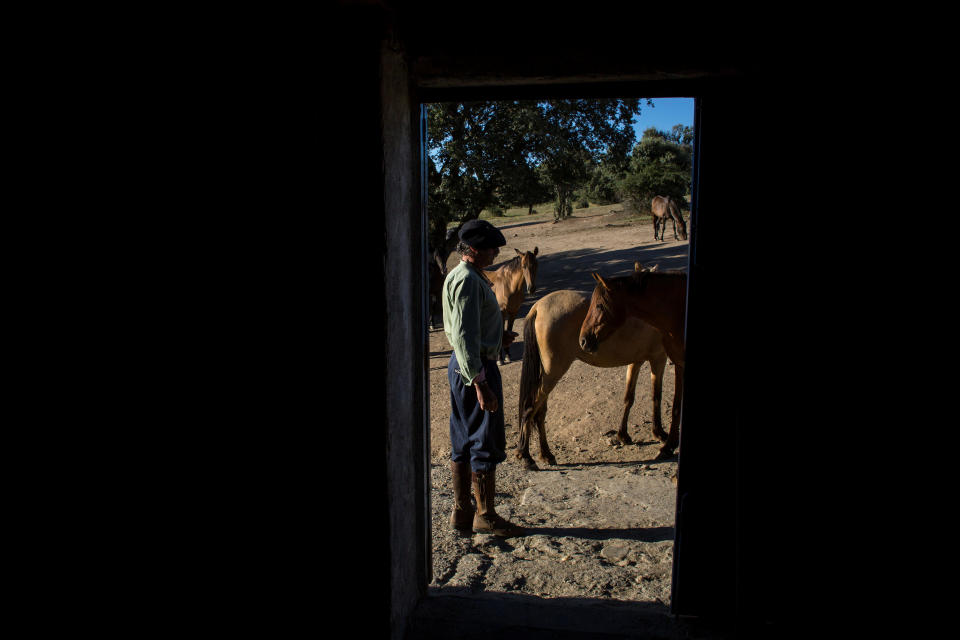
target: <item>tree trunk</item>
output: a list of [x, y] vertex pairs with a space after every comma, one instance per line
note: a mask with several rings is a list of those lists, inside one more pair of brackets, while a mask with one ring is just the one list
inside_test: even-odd
[[555, 222], [569, 217], [572, 213], [572, 189], [569, 185], [563, 184], [557, 184], [555, 187], [556, 198], [555, 207]]

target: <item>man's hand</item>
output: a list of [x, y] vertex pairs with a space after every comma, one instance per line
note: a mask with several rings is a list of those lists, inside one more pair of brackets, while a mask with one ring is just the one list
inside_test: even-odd
[[496, 412], [499, 408], [499, 401], [487, 382], [479, 382], [475, 384], [478, 401], [482, 410], [492, 412], [490, 413]]

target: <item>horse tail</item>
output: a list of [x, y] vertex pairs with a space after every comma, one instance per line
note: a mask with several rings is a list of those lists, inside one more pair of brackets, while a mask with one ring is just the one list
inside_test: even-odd
[[542, 380], [542, 365], [539, 346], [537, 341], [535, 325], [537, 308], [535, 304], [528, 313], [524, 322], [523, 337], [524, 343], [519, 391], [518, 412], [518, 427], [522, 432], [524, 421], [534, 409], [537, 396]]

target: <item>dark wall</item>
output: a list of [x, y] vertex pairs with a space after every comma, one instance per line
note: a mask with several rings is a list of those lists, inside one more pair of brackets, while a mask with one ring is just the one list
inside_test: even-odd
[[386, 358], [387, 291], [385, 285], [384, 147], [381, 102], [380, 52], [385, 30], [382, 11], [374, 6], [356, 6], [305, 15], [286, 15], [277, 25], [266, 18], [246, 32], [234, 51], [251, 52], [238, 63], [237, 95], [223, 96], [218, 117], [239, 151], [222, 154], [217, 173], [230, 174], [229, 188], [217, 194], [222, 222], [210, 241], [223, 275], [206, 288], [212, 296], [230, 287], [235, 302], [220, 312], [216, 329], [231, 360], [219, 363], [216, 386], [229, 390], [213, 404], [223, 431], [209, 457], [211, 465], [229, 464], [218, 499], [231, 494], [236, 518], [224, 520], [217, 544], [228, 551], [229, 579], [224, 581], [233, 624], [245, 631], [256, 628], [269, 633], [332, 629], [349, 619], [352, 632], [379, 638], [390, 637], [390, 540], [387, 467]]
[[[147, 555], [165, 554], [170, 543], [183, 545], [175, 560], [184, 563], [164, 594], [176, 601], [163, 616], [185, 611], [203, 614], [212, 626], [271, 634], [328, 628], [332, 619], [341, 622], [360, 600], [364, 612], [354, 628], [377, 638], [390, 636], [390, 566], [386, 460], [385, 363], [386, 290], [385, 286], [384, 153], [381, 106], [380, 51], [385, 27], [381, 8], [360, 6], [304, 15], [264, 15], [243, 24], [224, 18], [177, 80], [176, 107], [140, 123], [146, 129], [182, 114], [181, 145], [165, 156], [158, 170], [160, 193], [178, 192], [161, 223], [176, 236], [176, 244], [164, 246], [158, 270], [183, 275], [167, 286], [177, 306], [156, 302], [153, 314], [165, 320], [141, 338], [151, 344], [175, 339], [177, 359], [164, 368], [157, 403], [143, 410], [169, 412], [158, 437], [177, 452], [163, 463], [157, 481], [182, 489], [171, 503], [177, 530]], [[151, 200], [158, 194], [144, 191], [137, 198]]]
[[[674, 605], [679, 611], [733, 619], [746, 626], [777, 623], [781, 629], [799, 628], [827, 618], [853, 596], [844, 584], [851, 557], [837, 561], [833, 524], [846, 518], [845, 510], [857, 502], [834, 486], [851, 471], [845, 462], [832, 456], [831, 444], [857, 422], [846, 400], [858, 383], [855, 363], [847, 360], [850, 334], [836, 331], [870, 280], [857, 277], [863, 268], [857, 235], [849, 225], [829, 226], [830, 212], [858, 207], [848, 191], [863, 171], [858, 159], [825, 155], [822, 149], [841, 137], [845, 122], [851, 122], [856, 98], [815, 68], [784, 67], [707, 88], [701, 94], [697, 123], [698, 153], [695, 234], [691, 247], [690, 302], [688, 309], [688, 348], [679, 494], [683, 502], [677, 519], [680, 533]], [[822, 571], [836, 572], [837, 582], [822, 581]]]
[[[456, 37], [458, 22], [410, 27], [417, 15], [391, 14], [390, 3], [372, 2], [333, 9], [315, 29], [286, 27], [269, 57], [243, 59], [251, 79], [212, 121], [230, 123], [224, 138], [242, 142], [219, 170], [232, 175], [219, 190], [209, 241], [213, 247], [229, 246], [202, 292], [234, 288], [236, 301], [197, 342], [205, 347], [213, 335], [228, 357], [217, 365], [215, 417], [219, 431], [209, 459], [232, 458], [224, 477], [233, 497], [225, 531], [245, 542], [221, 534], [211, 547], [230, 548], [231, 576], [257, 564], [256, 579], [245, 578], [261, 612], [269, 600], [322, 629], [309, 612], [340, 618], [362, 593], [362, 630], [383, 638], [391, 632], [391, 566], [385, 395], [387, 297], [398, 294], [385, 286], [387, 234], [380, 54], [391, 24], [411, 56], [411, 68], [430, 76], [420, 95], [442, 88], [440, 78], [456, 68], [465, 78], [501, 76], [500, 83], [465, 87], [465, 95], [496, 97], [520, 77], [561, 77], [563, 92], [618, 93], [628, 87], [597, 84], [596, 69], [606, 72], [605, 83], [632, 83], [643, 94], [700, 96], [698, 125], [700, 164], [692, 260], [687, 399], [679, 490], [689, 496], [681, 511], [675, 603], [681, 613], [783, 622], [809, 607], [802, 587], [813, 547], [805, 542], [824, 533], [802, 517], [812, 495], [796, 481], [823, 460], [806, 458], [821, 389], [811, 389], [812, 354], [824, 351], [822, 311], [848, 290], [810, 277], [810, 263], [837, 267], [831, 241], [796, 237], [796, 220], [810, 220], [811, 192], [837, 194], [836, 179], [851, 160], [824, 165], [815, 141], [838, 132], [821, 108], [839, 96], [817, 80], [829, 72], [763, 48], [773, 37], [747, 42], [716, 31], [699, 54], [669, 32], [613, 25], [613, 34], [585, 29], [562, 35], [550, 49], [549, 32], [528, 21], [487, 19], [467, 37]], [[533, 38], [523, 61], [495, 46], [503, 36]], [[363, 383], [346, 385], [329, 375], [331, 365]], [[245, 442], [246, 456], [225, 454], [223, 443]], [[223, 511], [223, 492], [202, 501]], [[526, 95], [549, 95], [555, 91], [527, 85]], [[320, 584], [337, 588], [336, 596], [324, 596]]]
[[[745, 142], [757, 126], [771, 125], [788, 114], [772, 114], [763, 107], [774, 87], [748, 78], [709, 88], [699, 95], [696, 126], [698, 158], [690, 268], [685, 399], [678, 493], [678, 539], [672, 605], [679, 614], [739, 619], [741, 623], [783, 622], [782, 610], [789, 605], [787, 559], [781, 552], [791, 544], [780, 527], [785, 508], [789, 508], [789, 493], [782, 490], [783, 436], [793, 428], [791, 417], [774, 397], [793, 365], [787, 355], [793, 326], [790, 318], [779, 317], [776, 310], [792, 286], [791, 243], [780, 232], [787, 231], [789, 215], [781, 206], [784, 184], [780, 174], [789, 163], [757, 162], [756, 148]], [[775, 153], [792, 154], [789, 141]]]

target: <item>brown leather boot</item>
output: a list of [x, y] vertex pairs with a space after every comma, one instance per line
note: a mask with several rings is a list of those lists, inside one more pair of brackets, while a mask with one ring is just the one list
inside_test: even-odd
[[453, 482], [454, 506], [450, 518], [450, 525], [455, 529], [471, 531], [475, 511], [471, 503], [471, 472], [469, 463], [459, 463], [451, 461], [450, 466]]
[[505, 537], [521, 536], [525, 534], [524, 529], [504, 519], [497, 514], [494, 507], [496, 490], [495, 473], [495, 468], [488, 472], [472, 472], [472, 480], [474, 492], [477, 503], [477, 510], [473, 520], [473, 532], [482, 533]]

